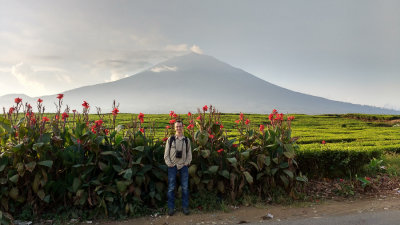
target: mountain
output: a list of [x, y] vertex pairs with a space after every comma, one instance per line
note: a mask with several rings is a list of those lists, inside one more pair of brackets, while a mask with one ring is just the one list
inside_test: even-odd
[[[172, 110], [179, 113], [194, 112], [204, 105], [213, 105], [221, 112], [270, 113], [274, 108], [284, 113], [319, 114], [335, 113], [400, 114], [398, 111], [375, 107], [335, 101], [296, 92], [272, 84], [242, 70], [231, 66], [210, 56], [191, 53], [190, 54], [170, 59], [147, 70], [117, 81], [82, 87], [64, 92], [64, 104], [68, 104], [71, 109], [81, 109], [81, 104], [85, 99], [91, 106], [91, 114], [96, 112], [95, 106], [101, 107], [102, 112], [110, 112], [113, 100], [120, 102], [120, 112], [167, 113]], [[56, 110], [53, 102], [57, 102], [56, 95], [42, 96], [48, 112]], [[0, 105], [9, 107], [17, 95], [0, 96]], [[34, 104], [37, 99], [24, 96], [23, 100]]]

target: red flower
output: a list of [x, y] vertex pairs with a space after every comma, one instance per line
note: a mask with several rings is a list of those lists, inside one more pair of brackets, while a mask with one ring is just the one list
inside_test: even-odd
[[365, 177], [366, 180], [371, 181], [371, 178], [369, 177]]
[[273, 109], [272, 113], [275, 114], [277, 114], [279, 112], [275, 109]]
[[177, 120], [173, 119], [169, 121], [170, 124], [174, 124], [176, 121]]
[[274, 114], [272, 113], [268, 115], [270, 116], [268, 117], [271, 122], [274, 118]]
[[232, 147], [235, 148], [237, 147], [237, 144], [232, 144]]
[[209, 137], [211, 139], [215, 138], [214, 137], [214, 135], [210, 134]]
[[39, 98], [37, 101], [38, 103], [42, 103], [43, 101], [43, 100]]
[[43, 117], [42, 120], [44, 122], [48, 122], [49, 120], [49, 118], [45, 117]]
[[174, 111], [170, 111], [169, 116], [170, 114], [171, 119], [174, 113]]
[[102, 125], [103, 121], [102, 120], [99, 120], [95, 121], [96, 128], [97, 127], [103, 126]]
[[259, 129], [262, 133], [263, 132], [265, 127], [263, 127], [265, 126], [261, 124]]
[[59, 115], [56, 115], [55, 118], [57, 121], [59, 119]]
[[187, 114], [189, 117], [192, 116], [191, 112], [187, 112], [189, 113]]
[[81, 140], [79, 139], [75, 140], [77, 141], [77, 144], [81, 144]]
[[325, 144], [326, 144], [326, 142], [324, 140], [320, 143]]
[[165, 137], [161, 140], [164, 142], [168, 140], [168, 137]]
[[201, 120], [201, 116], [200, 115], [195, 119], [197, 120]]
[[343, 182], [344, 182], [344, 179], [341, 179], [338, 181]]
[[108, 135], [109, 134], [109, 130], [108, 129], [104, 129], [105, 134]]
[[19, 98], [15, 98], [15, 103], [18, 104], [22, 101], [22, 99], [18, 97]]
[[32, 106], [29, 104], [27, 105], [28, 109], [32, 109]]
[[140, 128], [140, 132], [143, 133], [144, 133], [144, 128]]
[[286, 119], [289, 121], [291, 121], [295, 119], [295, 117], [294, 116], [290, 116]]
[[243, 120], [244, 118], [244, 114], [242, 113], [240, 113], [240, 120]]
[[208, 110], [208, 106], [206, 104], [204, 107], [203, 105], [203, 110], [204, 112]]
[[62, 114], [62, 120], [64, 120], [70, 116], [65, 112]]
[[221, 129], [225, 128], [224, 127], [221, 123], [220, 128]]
[[168, 125], [167, 124], [166, 129], [169, 129], [171, 127]]
[[245, 122], [246, 126], [247, 125], [251, 122], [250, 121], [248, 118]]
[[9, 112], [9, 114], [12, 114], [15, 110], [15, 108], [14, 107], [10, 107]]
[[82, 105], [84, 108], [88, 109], [90, 107], [88, 103], [85, 101], [84, 101]]
[[144, 121], [144, 114], [140, 112], [138, 116], [138, 118], [142, 124]]
[[112, 111], [112, 115], [116, 116], [119, 112], [118, 108], [114, 108]]
[[235, 123], [238, 124], [240, 123], [240, 120], [236, 120]]
[[60, 101], [63, 97], [65, 95], [63, 94], [58, 94], [57, 97]]
[[189, 130], [195, 127], [194, 126], [193, 124], [189, 124], [187, 128]]
[[221, 149], [220, 149], [216, 151], [221, 154], [224, 150], [222, 147]]
[[174, 113], [172, 116], [174, 118], [178, 117], [176, 116], [178, 115]]

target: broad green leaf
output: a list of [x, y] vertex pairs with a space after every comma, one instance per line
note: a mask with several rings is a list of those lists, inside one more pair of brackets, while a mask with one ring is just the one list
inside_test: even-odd
[[3, 117], [0, 117], [0, 126], [9, 133], [11, 133], [12, 132], [11, 125], [9, 120]]
[[14, 183], [17, 183], [19, 178], [19, 175], [17, 174], [9, 178], [10, 181]]
[[292, 171], [291, 171], [287, 169], [283, 170], [283, 172], [287, 174], [292, 180], [294, 176]]
[[216, 165], [209, 167], [208, 171], [212, 174], [215, 174], [218, 170], [219, 166], [214, 166]]
[[30, 162], [26, 164], [25, 163], [25, 167], [28, 171], [33, 172], [33, 170], [34, 170], [36, 166], [36, 162], [35, 161], [31, 161], [33, 162]]
[[45, 195], [45, 193], [43, 189], [40, 189], [37, 193], [38, 197], [42, 200], [44, 199]]
[[236, 166], [237, 163], [237, 159], [234, 157], [230, 158], [227, 158], [228, 161], [234, 166]]
[[141, 152], [143, 152], [145, 147], [143, 146], [138, 146], [133, 149]]
[[221, 170], [223, 171], [219, 171], [219, 174], [229, 180], [230, 179], [230, 175], [228, 170]]
[[245, 159], [248, 159], [250, 155], [250, 151], [248, 150], [245, 151], [240, 153]]
[[284, 162], [280, 164], [279, 167], [283, 169], [286, 168], [288, 168], [288, 162]]
[[197, 165], [196, 164], [192, 164], [189, 168], [189, 170], [188, 170], [191, 177], [194, 177], [196, 173], [197, 169]]
[[130, 168], [126, 170], [123, 176], [124, 179], [129, 180], [132, 178], [132, 169]]
[[9, 195], [12, 199], [17, 200], [19, 195], [19, 191], [18, 188], [14, 187], [10, 190]]
[[80, 179], [76, 177], [75, 179], [74, 177], [72, 188], [72, 189], [75, 194], [81, 185], [81, 181]]
[[267, 167], [269, 167], [271, 164], [271, 160], [270, 156], [268, 156], [265, 158], [265, 162], [264, 162]]
[[41, 165], [51, 168], [53, 164], [53, 161], [51, 160], [47, 160], [39, 162], [38, 161], [38, 165]]
[[260, 170], [257, 164], [253, 162], [248, 162], [255, 167], [257, 171], [261, 171]]
[[4, 170], [8, 163], [8, 157], [4, 156], [2, 158], [1, 156], [0, 163], [0, 172], [2, 172]]
[[249, 184], [252, 184], [253, 182], [253, 177], [251, 176], [249, 172], [246, 171], [242, 173], [244, 174], [246, 179]]
[[288, 187], [289, 183], [289, 181], [286, 176], [282, 175], [280, 175], [280, 177], [282, 181], [283, 182], [285, 187]]
[[202, 150], [200, 151], [203, 158], [208, 158], [210, 155], [210, 150]]
[[32, 147], [33, 150], [37, 151], [41, 149], [44, 145], [44, 143], [42, 142], [38, 142], [40, 143], [35, 143]]
[[275, 168], [271, 169], [271, 174], [274, 176], [278, 170], [278, 168]]

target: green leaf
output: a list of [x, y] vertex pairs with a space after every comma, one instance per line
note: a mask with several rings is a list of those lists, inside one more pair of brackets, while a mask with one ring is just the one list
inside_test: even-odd
[[278, 168], [275, 168], [271, 169], [271, 174], [274, 176], [278, 170]]
[[144, 151], [145, 147], [143, 146], [138, 146], [133, 149], [136, 150], [142, 152]]
[[28, 164], [25, 164], [26, 171], [27, 170], [31, 172], [33, 172], [33, 170], [34, 170], [36, 166], [36, 162], [35, 161], [31, 161], [33, 162], [29, 162]]
[[8, 119], [1, 117], [0, 118], [0, 126], [9, 133], [13, 132], [12, 131], [10, 121]]
[[288, 175], [292, 180], [294, 176], [292, 171], [291, 171], [287, 169], [283, 170], [284, 173]]
[[255, 167], [257, 171], [261, 171], [260, 170], [257, 164], [253, 162], [248, 162]]
[[3, 156], [2, 158], [1, 156], [0, 163], [0, 172], [2, 172], [4, 170], [8, 163], [8, 157]]
[[271, 160], [270, 156], [268, 156], [265, 158], [265, 162], [264, 162], [267, 167], [269, 167], [271, 164]]
[[196, 164], [192, 164], [189, 168], [189, 173], [191, 177], [194, 177], [196, 173], [197, 169], [197, 165]]
[[253, 177], [251, 176], [249, 172], [246, 171], [242, 173], [244, 174], [246, 179], [249, 184], [252, 184], [253, 182]]
[[228, 170], [221, 170], [223, 171], [219, 171], [219, 174], [229, 180], [230, 179], [230, 175]]
[[250, 151], [248, 150], [245, 151], [240, 153], [245, 159], [248, 159], [250, 155]]
[[117, 188], [120, 193], [125, 192], [128, 186], [129, 184], [130, 186], [130, 182], [126, 181], [116, 181]]
[[228, 161], [234, 166], [238, 165], [237, 164], [237, 159], [234, 157], [230, 158], [227, 158]]
[[280, 164], [279, 167], [283, 169], [286, 168], [288, 168], [288, 162], [284, 162]]
[[33, 144], [32, 149], [36, 151], [40, 150], [44, 145], [44, 143], [42, 142], [37, 143]]
[[79, 178], [75, 177], [73, 181], [72, 189], [75, 194], [81, 185], [81, 180]]
[[51, 168], [53, 164], [53, 161], [51, 160], [47, 160], [39, 162], [38, 161], [38, 165], [41, 165]]
[[216, 165], [209, 167], [208, 171], [212, 174], [215, 174], [218, 170], [219, 166], [214, 166]]
[[9, 178], [10, 181], [14, 183], [17, 183], [19, 178], [19, 175], [17, 174]]
[[126, 170], [123, 176], [124, 179], [129, 180], [132, 178], [132, 169], [130, 168]]
[[10, 190], [9, 195], [12, 199], [17, 200], [19, 195], [19, 191], [18, 188], [14, 187]]
[[45, 193], [43, 189], [40, 189], [37, 193], [38, 197], [42, 200], [44, 199], [45, 195]]
[[287, 188], [289, 184], [289, 180], [285, 177], [287, 176], [284, 176], [283, 174], [281, 175], [280, 176], [280, 177], [282, 181], [283, 182], [285, 187]]
[[210, 155], [210, 150], [201, 150], [200, 152], [203, 158], [208, 158]]

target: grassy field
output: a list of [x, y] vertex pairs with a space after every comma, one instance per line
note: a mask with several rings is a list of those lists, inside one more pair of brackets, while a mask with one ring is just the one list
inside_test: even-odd
[[[299, 138], [297, 142], [300, 146], [300, 150], [329, 149], [335, 150], [370, 149], [379, 149], [391, 152], [400, 152], [400, 123], [399, 116], [377, 115], [348, 114], [344, 115], [294, 115], [295, 119], [292, 123], [293, 136]], [[157, 138], [163, 138], [165, 134], [165, 127], [169, 124], [170, 116], [167, 114], [154, 114], [152, 115], [146, 114], [144, 126], [149, 130], [150, 127], [154, 127]], [[228, 135], [232, 137], [236, 136], [237, 132], [234, 121], [239, 118], [239, 114], [221, 114], [221, 120]], [[252, 128], [258, 129], [260, 124], [266, 124], [268, 121], [268, 115], [254, 114], [245, 114], [246, 118], [250, 119]], [[119, 114], [117, 118], [116, 124], [129, 124], [136, 120], [137, 114]], [[187, 115], [180, 115], [182, 120], [187, 123]], [[98, 119], [99, 117], [95, 115], [91, 115], [91, 119]], [[110, 122], [110, 117], [106, 116], [102, 118]], [[326, 144], [321, 144], [323, 140]]]

